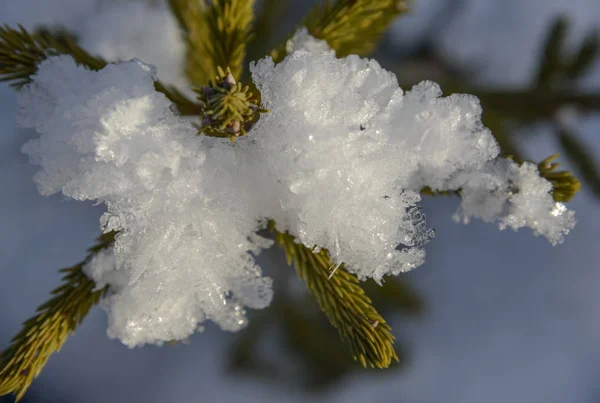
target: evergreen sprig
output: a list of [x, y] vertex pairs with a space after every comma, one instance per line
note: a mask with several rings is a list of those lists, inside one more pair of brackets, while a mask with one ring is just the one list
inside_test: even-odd
[[0, 396], [13, 393], [18, 401], [23, 397], [32, 382], [40, 373], [51, 355], [60, 349], [70, 334], [74, 332], [93, 306], [108, 292], [107, 287], [97, 291], [96, 284], [83, 273], [83, 267], [100, 251], [110, 246], [114, 240], [114, 233], [110, 232], [99, 237], [96, 245], [89, 249], [85, 259], [74, 266], [60, 270], [65, 274], [63, 278], [63, 284], [51, 292], [52, 298], [37, 308], [37, 314], [25, 322], [20, 332], [12, 339], [9, 347], [0, 354]]
[[570, 25], [565, 15], [555, 19], [550, 28], [545, 40], [541, 59], [535, 79], [535, 84], [537, 88], [548, 89], [566, 84], [582, 77], [588, 72], [597, 59], [600, 51], [600, 36], [597, 31], [591, 31], [583, 39], [575, 52], [569, 52], [566, 45], [567, 41], [567, 35], [570, 29]]
[[[330, 47], [335, 50], [338, 57], [342, 57], [352, 54], [365, 55], [371, 52], [377, 45], [382, 35], [396, 18], [408, 9], [406, 0], [327, 0], [322, 6], [318, 6], [313, 9], [302, 23], [315, 38], [326, 40]], [[278, 48], [272, 51], [271, 55], [276, 62], [280, 61], [286, 56], [285, 43]]]
[[574, 107], [583, 112], [595, 112], [600, 110], [600, 94], [580, 92], [568, 89], [563, 90], [539, 89], [495, 90], [479, 90], [466, 88], [464, 92], [470, 91], [478, 97], [486, 110], [493, 110], [505, 117], [523, 122], [532, 122], [552, 118], [566, 106]]
[[372, 305], [371, 301], [359, 284], [359, 279], [345, 270], [343, 264], [337, 266], [331, 262], [328, 252], [323, 249], [317, 252], [313, 251], [302, 244], [296, 243], [294, 237], [288, 233], [277, 232], [274, 221], [269, 221], [269, 229], [275, 233], [276, 243], [284, 249], [288, 265], [293, 263], [299, 277], [305, 281], [309, 291], [316, 299], [321, 309], [327, 316], [333, 326], [338, 329], [341, 338], [348, 341], [353, 358], [361, 363], [364, 367], [379, 368], [387, 368], [393, 360], [398, 361], [398, 356], [393, 346], [395, 340], [390, 327]]
[[261, 113], [265, 113], [269, 110], [258, 107], [260, 100], [249, 88], [236, 81], [230, 69], [224, 70], [218, 66], [216, 78], [209, 81], [209, 86], [203, 86], [197, 91], [202, 107], [201, 113], [202, 123], [198, 133], [213, 137], [229, 137], [232, 142], [239, 136], [244, 136], [259, 118]]
[[206, 12], [207, 5], [206, 0], [168, 0], [171, 11], [177, 20], [183, 32], [184, 39], [186, 44], [185, 73], [190, 82], [198, 87], [207, 84], [209, 79], [216, 74], [216, 63], [206, 51], [212, 46], [210, 42], [213, 39], [209, 36]]
[[568, 23], [565, 17], [555, 19], [548, 33], [543, 49], [542, 62], [538, 69], [535, 83], [538, 88], [550, 88], [557, 75], [563, 69], [564, 65], [562, 54], [568, 28]]
[[[67, 32], [61, 31], [52, 32], [44, 29], [31, 33], [19, 25], [19, 29], [14, 29], [7, 26], [0, 26], [0, 81], [9, 81], [13, 87], [19, 88], [31, 82], [31, 76], [36, 72], [38, 64], [49, 57], [64, 54], [72, 56], [75, 61], [91, 70], [99, 70], [105, 67], [107, 63], [104, 59], [92, 55], [77, 45], [75, 38]], [[186, 98], [181, 92], [174, 88], [157, 81], [155, 85], [156, 90], [165, 94], [177, 107], [180, 112], [185, 115], [198, 113], [198, 106]]]
[[[549, 181], [552, 185], [552, 192], [553, 200], [557, 202], [569, 202], [577, 193], [581, 187], [580, 181], [569, 171], [556, 171], [560, 164], [554, 161], [560, 154], [555, 154], [546, 158], [537, 164], [539, 176]], [[445, 191], [435, 191], [428, 187], [423, 187], [420, 192], [422, 195], [431, 196], [461, 196], [461, 189]], [[521, 164], [518, 159], [511, 155], [506, 157], [514, 160]]]
[[560, 128], [558, 135], [559, 142], [570, 161], [575, 167], [581, 176], [582, 180], [586, 183], [588, 189], [592, 191], [596, 196], [600, 196], [600, 168], [588, 146], [566, 128]]
[[253, 11], [254, 0], [213, 0], [212, 6], [207, 8], [207, 22], [212, 46], [207, 49], [206, 56], [212, 56], [214, 63], [214, 69], [220, 66], [224, 68], [229, 67], [235, 79], [239, 81], [243, 68], [243, 64], [246, 53], [246, 46], [252, 35], [251, 30], [254, 19], [254, 9]]
[[[554, 201], [557, 202], [569, 202], [577, 193], [581, 187], [580, 181], [569, 171], [557, 171], [557, 169], [561, 164], [557, 162], [552, 162], [560, 155], [557, 153], [546, 158], [537, 164], [539, 176], [549, 181], [552, 185], [551, 193]], [[510, 158], [520, 164], [524, 163], [513, 156], [510, 155], [506, 158]]]
[[[264, 57], [268, 54], [272, 47], [279, 43], [277, 32], [282, 20], [286, 15], [286, 11], [289, 5], [290, 0], [264, 0], [259, 3], [259, 7], [257, 7], [255, 19], [253, 26], [252, 35], [248, 43], [246, 54], [246, 67], [251, 61], [255, 61]], [[242, 74], [248, 74], [247, 68]]]
[[[201, 116], [204, 120], [201, 132], [206, 135], [235, 137], [244, 134], [264, 110], [259, 109], [259, 94], [254, 95], [239, 83], [247, 46], [252, 34], [254, 0], [169, 0], [170, 6], [184, 33], [187, 45], [186, 75], [199, 89], [201, 105], [190, 101], [182, 93], [159, 82], [154, 86], [174, 102], [182, 114]], [[349, 342], [353, 357], [365, 367], [385, 368], [398, 359], [390, 327], [376, 310], [355, 276], [346, 271], [343, 264], [333, 265], [326, 250], [315, 251], [297, 243], [292, 235], [277, 231], [274, 221], [268, 225], [275, 234], [276, 241], [285, 251], [288, 264], [294, 263], [297, 274], [306, 282], [308, 289], [341, 337]], [[36, 316], [28, 320], [6, 350], [0, 354], [0, 395], [12, 393], [20, 399], [52, 354], [59, 349], [92, 307], [108, 292], [107, 288], [98, 291], [94, 282], [85, 276], [83, 268], [95, 254], [111, 245], [114, 239], [114, 232], [102, 236], [83, 261], [72, 267], [64, 269], [63, 285], [54, 290], [50, 300], [38, 308]], [[315, 8], [303, 22], [312, 36], [327, 41], [339, 57], [354, 54], [364, 55], [373, 50], [384, 31], [406, 8], [405, 0], [327, 0], [324, 5]], [[569, 79], [576, 78], [591, 65], [599, 48], [597, 36], [590, 36], [567, 64], [560, 56], [566, 28], [563, 22], [558, 22], [549, 38], [545, 52], [546, 65], [540, 68], [537, 86], [524, 97], [518, 92], [494, 92], [482, 95], [482, 100], [503, 111], [502, 106], [511, 108], [507, 113], [527, 120], [554, 113], [567, 101], [576, 101], [579, 106], [597, 110], [600, 104], [598, 96], [553, 91], [552, 81], [556, 79], [558, 70]], [[80, 64], [98, 71], [108, 63], [101, 58], [93, 56], [78, 46], [74, 37], [65, 32], [42, 30], [30, 33], [21, 26], [16, 30], [6, 26], [0, 28], [0, 81], [9, 81], [18, 88], [30, 82], [40, 62], [53, 55], [69, 54]], [[556, 156], [552, 156], [537, 164], [541, 175], [552, 183], [554, 200], [567, 202], [579, 189], [581, 183], [568, 172], [557, 171]], [[585, 150], [565, 133], [560, 140], [570, 155], [577, 155], [582, 162], [580, 170], [589, 177], [597, 171]], [[285, 44], [271, 53], [276, 62], [282, 60], [286, 52]], [[436, 193], [425, 187], [421, 193], [430, 194], [460, 195], [460, 190]]]
[[254, 0], [214, 0], [210, 2], [206, 0], [168, 0], [171, 8], [184, 31], [187, 45], [187, 57], [186, 74], [193, 84], [200, 86], [206, 85], [210, 79], [218, 74], [217, 69], [229, 67], [235, 79], [239, 80], [242, 73], [247, 44], [251, 38], [251, 30], [254, 17]]
[[65, 54], [71, 55], [77, 63], [94, 70], [102, 69], [107, 63], [102, 59], [91, 55], [79, 47], [72, 36], [60, 31], [52, 33], [46, 30], [39, 30], [34, 33], [30, 33], [20, 25], [18, 31], [7, 26], [0, 27], [0, 81], [10, 81], [12, 86], [19, 88], [32, 81], [30, 77], [36, 72], [38, 64], [50, 56]]
[[555, 154], [548, 157], [538, 164], [538, 169], [540, 173], [540, 176], [551, 182], [553, 188], [552, 193], [553, 199], [557, 202], [569, 202], [581, 188], [581, 182], [568, 171], [557, 171], [557, 169], [560, 164], [552, 161], [556, 159], [559, 154]]

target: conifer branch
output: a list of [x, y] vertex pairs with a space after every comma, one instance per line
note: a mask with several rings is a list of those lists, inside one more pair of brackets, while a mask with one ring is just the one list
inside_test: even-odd
[[431, 196], [435, 197], [436, 196], [460, 196], [461, 189], [445, 191], [435, 191], [428, 186], [424, 186], [420, 191], [421, 196], [422, 195]]
[[242, 73], [247, 44], [251, 37], [251, 26], [254, 19], [253, 0], [214, 0], [210, 3], [206, 0], [169, 0], [169, 4], [185, 33], [188, 48], [187, 55], [186, 75], [197, 86], [207, 85], [209, 79], [217, 75], [217, 68], [230, 68], [235, 79], [239, 80]]
[[275, 234], [276, 243], [285, 250], [287, 262], [293, 264], [299, 277], [305, 281], [309, 291], [314, 295], [321, 309], [327, 316], [333, 326], [337, 328], [342, 339], [348, 340], [353, 358], [361, 363], [364, 367], [379, 368], [387, 368], [393, 360], [399, 361], [393, 346], [395, 340], [390, 327], [372, 305], [371, 301], [360, 286], [357, 278], [345, 270], [342, 264], [336, 268], [331, 262], [327, 251], [323, 249], [315, 252], [301, 244], [295, 242], [294, 237], [290, 234], [277, 231], [274, 222], [270, 220], [269, 227]]
[[71, 55], [77, 63], [85, 66], [92, 70], [100, 70], [108, 63], [102, 59], [91, 55], [78, 46], [73, 37], [63, 32], [50, 33], [46, 30], [40, 30], [31, 34], [20, 25], [18, 30], [5, 26], [0, 28], [0, 81], [10, 81], [12, 86], [19, 88], [31, 82], [30, 76], [36, 73], [38, 64], [50, 56], [65, 54]]
[[[537, 164], [538, 170], [541, 177], [549, 181], [552, 185], [552, 192], [553, 200], [557, 202], [567, 202], [571, 200], [581, 188], [581, 182], [569, 171], [556, 171], [560, 164], [554, 161], [560, 154], [555, 154], [546, 158]], [[461, 189], [445, 191], [434, 191], [429, 187], [423, 187], [420, 192], [422, 195], [431, 196], [461, 196]], [[514, 160], [519, 163], [517, 158], [511, 156], [506, 157]]]
[[209, 42], [213, 39], [209, 36], [207, 17], [207, 0], [167, 0], [171, 11], [177, 20], [183, 32], [185, 44], [186, 42], [185, 74], [192, 84], [199, 87], [207, 84], [209, 79], [213, 77], [216, 73], [216, 61], [212, 58], [212, 54], [208, 50], [213, 45]]
[[568, 106], [575, 107], [579, 110], [587, 112], [597, 112], [600, 108], [600, 94], [590, 93], [585, 93], [569, 90], [547, 90], [543, 89], [507, 90], [498, 90], [490, 91], [473, 89], [464, 91], [476, 94], [481, 101], [484, 108], [493, 109], [504, 116], [525, 121], [525, 122], [554, 117], [563, 107]]
[[[246, 62], [248, 63], [262, 58], [269, 53], [270, 49], [278, 43], [278, 39], [274, 39], [277, 28], [280, 23], [281, 19], [285, 17], [285, 11], [289, 4], [289, 0], [263, 0], [256, 14], [255, 21], [253, 25], [253, 34], [248, 44], [247, 49]], [[246, 69], [244, 74], [248, 73]]]
[[540, 63], [536, 77], [535, 84], [537, 88], [548, 89], [555, 87], [564, 87], [564, 84], [578, 79], [584, 76], [590, 69], [596, 60], [600, 51], [600, 37], [597, 31], [591, 31], [584, 38], [578, 48], [574, 53], [568, 52], [567, 39], [567, 34], [570, 29], [570, 25], [566, 16], [562, 16], [555, 19], [551, 26], [546, 38]]
[[[343, 57], [352, 54], [365, 55], [371, 52], [377, 45], [381, 36], [396, 18], [407, 10], [407, 2], [403, 0], [339, 0], [333, 1], [327, 0], [324, 5], [315, 7], [308, 15], [302, 24], [313, 37], [327, 41], [330, 47], [336, 51], [337, 57]], [[285, 43], [278, 48], [272, 51], [271, 55], [276, 62], [280, 61], [286, 56]]]
[[251, 37], [251, 26], [254, 20], [254, 9], [253, 11], [254, 0], [213, 0], [212, 5], [208, 7], [207, 12], [209, 33], [212, 45], [208, 50], [212, 56], [215, 63], [214, 68], [220, 67], [225, 68], [229, 67], [236, 81], [240, 79], [246, 52], [246, 46]]
[[515, 142], [515, 138], [510, 133], [511, 128], [504, 116], [489, 108], [482, 116], [482, 122], [491, 132], [500, 147], [502, 157], [509, 155], [517, 160], [524, 160], [525, 158]]
[[210, 81], [208, 86], [203, 86], [197, 91], [202, 107], [200, 115], [202, 122], [198, 133], [213, 137], [229, 137], [233, 143], [236, 137], [244, 136], [258, 120], [261, 113], [268, 113], [267, 109], [259, 108], [260, 98], [252, 92], [248, 86], [244, 86], [234, 78], [229, 68], [225, 71], [219, 66], [217, 70], [218, 75]]
[[65, 274], [63, 278], [63, 284], [51, 292], [52, 298], [37, 308], [37, 314], [24, 323], [22, 329], [11, 341], [11, 345], [0, 354], [0, 396], [13, 393], [18, 401], [23, 397], [32, 382], [40, 373], [51, 355], [59, 350], [69, 336], [83, 320], [91, 308], [99, 302], [107, 293], [107, 287], [96, 291], [96, 284], [83, 273], [83, 267], [100, 251], [110, 246], [114, 240], [114, 231], [98, 237], [98, 243], [88, 250], [88, 254], [84, 260], [73, 266], [60, 271]]
[[543, 51], [542, 63], [539, 66], [535, 81], [536, 88], [550, 88], [557, 76], [563, 68], [562, 52], [566, 38], [568, 23], [565, 17], [555, 19], [547, 36]]
[[596, 196], [600, 196], [600, 168], [598, 167], [594, 157], [587, 146], [580, 141], [576, 136], [571, 133], [565, 128], [559, 128], [559, 141], [566, 154], [590, 189]]
[[548, 157], [538, 164], [538, 169], [540, 173], [540, 176], [551, 182], [553, 188], [552, 192], [553, 198], [556, 202], [569, 202], [581, 188], [581, 182], [568, 171], [556, 171], [556, 170], [560, 164], [552, 161], [557, 158], [560, 154], [555, 154]]
[[[7, 26], [0, 26], [0, 81], [9, 81], [13, 87], [19, 88], [31, 82], [31, 76], [36, 72], [38, 64], [47, 58], [53, 56], [65, 54], [72, 56], [75, 61], [91, 70], [99, 70], [105, 67], [107, 63], [104, 59], [92, 55], [77, 45], [75, 38], [64, 31], [52, 32], [42, 29], [31, 33], [21, 26], [17, 29], [13, 29]], [[198, 106], [190, 101], [179, 91], [171, 86], [167, 86], [157, 81], [155, 85], [156, 90], [165, 94], [177, 107], [182, 114], [194, 114], [198, 112]]]
[[205, 0], [167, 0], [167, 3], [172, 14], [177, 21], [180, 28], [187, 34], [194, 28], [193, 20], [197, 18], [202, 12], [205, 7]]
[[597, 60], [600, 53], [600, 35], [598, 31], [594, 31], [586, 35], [576, 53], [572, 55], [571, 59], [565, 68], [565, 74], [568, 80], [574, 80], [579, 78], [586, 74]]
[[[556, 171], [560, 164], [557, 162], [552, 162], [560, 155], [557, 153], [546, 158], [539, 163], [537, 165], [540, 177], [541, 177], [549, 181], [552, 185], [551, 193], [555, 202], [569, 202], [581, 188], [581, 182], [569, 171]], [[523, 162], [509, 155], [508, 158], [515, 160], [517, 163], [522, 164]]]

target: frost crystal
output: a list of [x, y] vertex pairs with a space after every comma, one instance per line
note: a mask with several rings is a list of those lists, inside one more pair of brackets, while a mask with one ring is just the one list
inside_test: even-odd
[[42, 63], [33, 83], [25, 88], [20, 96], [20, 124], [35, 128], [42, 136], [25, 144], [24, 149], [34, 162], [42, 166], [35, 179], [42, 194], [62, 193], [78, 200], [97, 200], [106, 204], [108, 210], [102, 218], [103, 229], [120, 231], [114, 247], [115, 269], [92, 263], [87, 272], [100, 284], [110, 284], [113, 292], [105, 305], [109, 315], [109, 335], [131, 346], [185, 338], [193, 332], [201, 321], [213, 320], [226, 330], [237, 330], [245, 325], [244, 307], [263, 308], [271, 302], [271, 280], [263, 277], [249, 254], [269, 245], [268, 241], [253, 234], [262, 226], [250, 206], [249, 193], [237, 189], [239, 182], [248, 181], [248, 174], [237, 173], [236, 149], [195, 136], [196, 131], [189, 123], [171, 113], [169, 100], [153, 89], [154, 70], [137, 61], [108, 66], [99, 72], [92, 72], [76, 65], [70, 57], [63, 56], [49, 59]]
[[114, 286], [122, 283], [126, 280], [122, 276], [125, 272], [116, 270], [116, 266], [114, 248], [111, 247], [98, 251], [89, 262], [83, 266], [83, 270], [84, 274], [96, 283], [96, 290], [100, 290], [107, 286]]
[[394, 76], [375, 61], [352, 56], [339, 59], [323, 43], [300, 31], [288, 44], [291, 54], [276, 66], [268, 57], [251, 66], [252, 76], [270, 113], [263, 116], [245, 137], [234, 143], [195, 135], [195, 128], [171, 112], [169, 100], [154, 90], [155, 69], [137, 60], [111, 65], [96, 73], [84, 69], [65, 56], [47, 59], [20, 96], [20, 125], [35, 128], [42, 136], [25, 144], [24, 150], [41, 169], [34, 177], [42, 194], [60, 193], [78, 200], [97, 200], [108, 207], [101, 221], [104, 231], [119, 230], [114, 247], [101, 252], [84, 269], [100, 286], [110, 285], [112, 293], [104, 304], [109, 316], [109, 334], [130, 346], [187, 338], [204, 320], [212, 320], [228, 331], [245, 326], [244, 308], [263, 308], [271, 302], [271, 280], [262, 276], [252, 256], [272, 244], [255, 233], [273, 218], [280, 230], [287, 230], [309, 248], [327, 248], [336, 264], [342, 263], [360, 278], [381, 278], [420, 266], [425, 258], [423, 246], [433, 237], [418, 204], [423, 186], [438, 190], [461, 190], [462, 204], [455, 218], [467, 221], [473, 216], [515, 229], [526, 226], [557, 244], [574, 225], [574, 214], [552, 200], [550, 183], [539, 177], [536, 166], [498, 159], [499, 148], [490, 132], [481, 125], [479, 100], [464, 94], [442, 98], [439, 86], [425, 81], [404, 94]]
[[453, 185], [461, 188], [461, 206], [454, 218], [468, 223], [471, 217], [476, 217], [488, 221], [498, 220], [500, 229], [511, 228], [515, 230], [524, 227], [532, 228], [535, 235], [543, 235], [554, 245], [564, 242], [564, 236], [574, 227], [576, 220], [572, 211], [568, 211], [562, 203], [554, 202], [550, 193], [552, 189], [551, 183], [540, 177], [536, 165], [529, 163], [525, 163], [520, 166], [512, 161], [505, 159], [500, 159], [489, 162], [484, 168], [477, 172], [462, 173], [453, 180]]

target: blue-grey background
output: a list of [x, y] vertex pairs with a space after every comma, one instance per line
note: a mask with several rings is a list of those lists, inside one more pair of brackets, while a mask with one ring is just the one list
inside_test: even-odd
[[[425, 212], [438, 233], [427, 249], [427, 264], [404, 276], [418, 289], [427, 304], [425, 314], [416, 318], [390, 318], [396, 335], [404, 342], [411, 362], [401, 371], [358, 372], [327, 391], [315, 394], [226, 372], [224, 358], [234, 336], [211, 327], [192, 338], [190, 345], [130, 350], [105, 336], [105, 313], [95, 309], [59, 354], [53, 357], [28, 394], [31, 402], [202, 402], [325, 401], [329, 402], [558, 403], [600, 403], [600, 203], [585, 188], [569, 205], [578, 212], [579, 223], [563, 245], [554, 248], [529, 232], [501, 232], [493, 225], [476, 222], [464, 227], [451, 221], [457, 200], [440, 198], [424, 200]], [[103, 208], [58, 197], [41, 198], [31, 180], [35, 169], [19, 151], [31, 133], [15, 130], [15, 92], [2, 83], [0, 97], [0, 349], [60, 281], [57, 269], [78, 262], [98, 234], [98, 218]], [[600, 28], [600, 3], [596, 0], [507, 0], [503, 1], [465, 0], [450, 24], [441, 24], [434, 34], [439, 52], [478, 69], [477, 81], [518, 88], [529, 81], [539, 55], [540, 43], [551, 19], [562, 12], [571, 18], [574, 34], [568, 39], [576, 42], [589, 28]], [[18, 24], [59, 23], [74, 27], [93, 16], [97, 0], [0, 0], [0, 23]], [[432, 21], [437, 25], [444, 0], [416, 0], [411, 14], [399, 20], [389, 38], [389, 44], [409, 49], [423, 35], [430, 35]], [[522, 143], [531, 158], [538, 161], [560, 149], [549, 137], [547, 126], [528, 127], [526, 132], [535, 134]], [[600, 116], [578, 116], [577, 131], [595, 155], [600, 155]], [[582, 84], [583, 89], [600, 91], [600, 64]], [[273, 266], [284, 263], [275, 253], [264, 257]], [[299, 8], [309, 2], [297, 1]]]

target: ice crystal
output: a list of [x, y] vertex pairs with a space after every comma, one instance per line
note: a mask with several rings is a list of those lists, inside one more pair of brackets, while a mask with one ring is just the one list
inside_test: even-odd
[[41, 136], [27, 143], [23, 149], [40, 168], [35, 178], [42, 194], [60, 193], [78, 200], [94, 200], [107, 205], [101, 224], [104, 231], [118, 231], [115, 245], [89, 263], [85, 272], [101, 286], [109, 285], [112, 292], [104, 304], [109, 316], [109, 334], [132, 346], [186, 338], [208, 319], [229, 331], [245, 326], [245, 307], [262, 309], [271, 302], [271, 280], [263, 276], [252, 257], [272, 242], [255, 234], [272, 218], [280, 230], [286, 230], [310, 248], [328, 248], [334, 262], [364, 279], [396, 274], [421, 265], [425, 257], [424, 246], [433, 236], [418, 205], [424, 185], [434, 190], [460, 189], [462, 202], [457, 219], [476, 217], [515, 229], [526, 226], [557, 244], [574, 225], [573, 213], [552, 201], [550, 183], [539, 177], [535, 166], [498, 159], [499, 148], [492, 135], [480, 122], [481, 108], [477, 99], [466, 94], [443, 97], [437, 84], [425, 81], [404, 93], [394, 76], [375, 61], [352, 56], [339, 59], [321, 42], [300, 31], [288, 44], [289, 55], [276, 66], [269, 57], [251, 65], [252, 76], [270, 113], [263, 115], [247, 136], [234, 142], [197, 136], [194, 126], [171, 112], [169, 100], [154, 90], [155, 70], [138, 60], [109, 65], [99, 72], [88, 71], [66, 56], [48, 58], [20, 95], [20, 125], [35, 128]]

